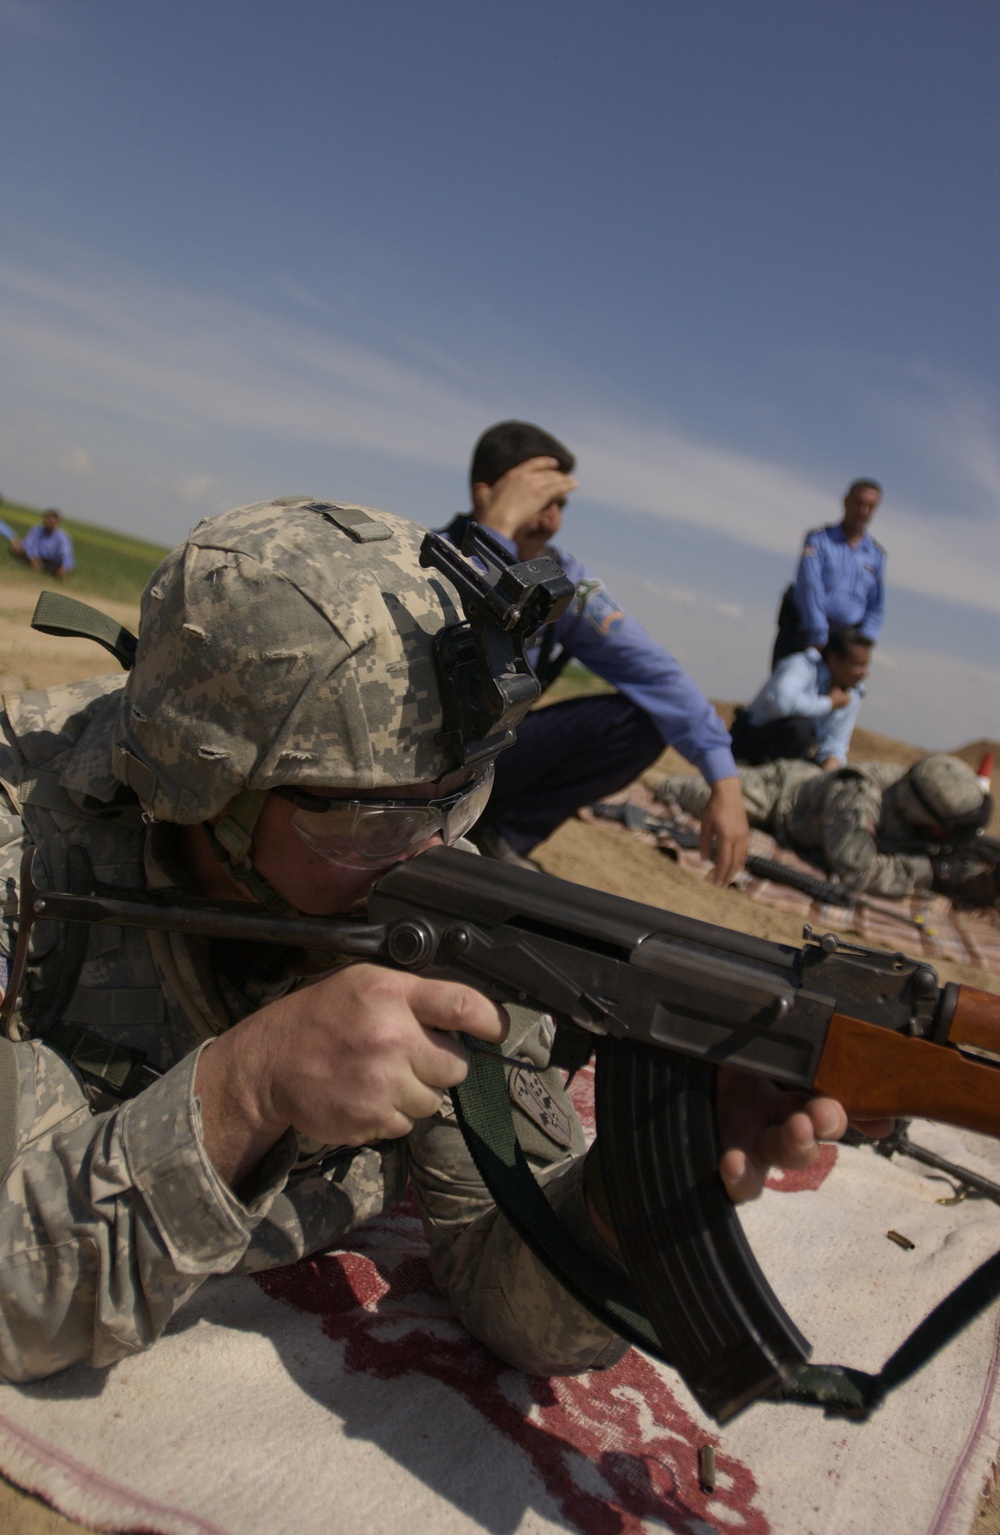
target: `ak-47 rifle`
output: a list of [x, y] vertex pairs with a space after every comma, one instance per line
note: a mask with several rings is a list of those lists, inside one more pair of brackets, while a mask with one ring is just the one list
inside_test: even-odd
[[[937, 1334], [923, 1353], [910, 1339], [877, 1378], [848, 1369], [806, 1366], [809, 1346], [766, 1283], [716, 1171], [715, 1074], [720, 1065], [740, 1066], [787, 1087], [831, 1095], [856, 1119], [917, 1115], [1000, 1136], [1000, 997], [953, 983], [940, 987], [933, 967], [905, 955], [870, 951], [827, 935], [800, 948], [774, 943], [453, 849], [441, 848], [394, 867], [376, 883], [368, 902], [368, 922], [275, 916], [244, 905], [96, 887], [75, 893], [35, 890], [26, 866], [21, 889], [19, 949], [33, 920], [103, 922], [297, 945], [474, 985], [497, 999], [532, 1005], [597, 1041], [597, 1141], [604, 1186], [631, 1285], [616, 1266], [596, 1263], [558, 1226], [515, 1141], [501, 1054], [475, 1043], [468, 1080], [452, 1096], [472, 1154], [503, 1211], [568, 1288], [630, 1338], [673, 1364], [704, 1408], [722, 1422], [764, 1395], [823, 1404], [861, 1418], [941, 1344]], [[977, 1310], [1000, 1294], [1000, 1259], [965, 1282], [968, 1305]]]

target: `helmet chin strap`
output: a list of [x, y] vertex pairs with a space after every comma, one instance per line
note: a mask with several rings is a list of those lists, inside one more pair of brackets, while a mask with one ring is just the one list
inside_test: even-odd
[[212, 850], [230, 875], [248, 890], [258, 904], [275, 913], [289, 914], [296, 911], [254, 867], [252, 860], [252, 844], [253, 832], [269, 793], [265, 790], [243, 790], [233, 801], [228, 813], [215, 824], [204, 823]]

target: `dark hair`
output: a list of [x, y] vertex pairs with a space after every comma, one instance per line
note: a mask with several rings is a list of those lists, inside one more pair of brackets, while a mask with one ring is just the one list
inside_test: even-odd
[[474, 449], [470, 469], [470, 484], [481, 483], [492, 486], [511, 469], [531, 458], [546, 456], [556, 458], [563, 473], [570, 473], [575, 465], [575, 457], [566, 447], [549, 433], [530, 423], [510, 419], [494, 425], [481, 436]]
[[845, 495], [845, 500], [849, 498], [856, 492], [865, 489], [873, 490], [878, 494], [880, 498], [883, 496], [883, 486], [877, 481], [870, 478], [860, 478], [851, 483]]
[[50, 516], [54, 516], [61, 521], [61, 513], [57, 508], [52, 507], [44, 510], [42, 514], [43, 518]]
[[847, 657], [852, 647], [859, 646], [870, 649], [874, 646], [874, 640], [862, 633], [859, 627], [835, 625], [830, 628], [828, 638], [822, 653], [824, 658], [832, 654]]

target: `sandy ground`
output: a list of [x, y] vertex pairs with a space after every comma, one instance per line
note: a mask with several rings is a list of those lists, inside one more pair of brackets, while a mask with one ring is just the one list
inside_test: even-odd
[[[63, 638], [36, 633], [29, 626], [38, 592], [30, 587], [0, 581], [0, 693], [46, 688], [65, 681], [107, 673], [117, 669], [117, 664], [104, 648], [90, 640]], [[138, 626], [138, 607], [95, 599], [93, 604], [135, 633]]]
[[[715, 889], [655, 851], [624, 837], [616, 826], [585, 823], [573, 820], [561, 827], [535, 854], [550, 873], [601, 890], [677, 910], [697, 918], [778, 941], [796, 943], [802, 939], [799, 919], [755, 904], [736, 891]], [[75, 678], [106, 673], [115, 665], [104, 650], [91, 641], [62, 639], [36, 634], [29, 627], [35, 594], [24, 587], [0, 583], [0, 693], [46, 687]], [[7, 1535], [62, 1535], [81, 1528], [0, 1480], [0, 1529]], [[888, 760], [907, 765], [923, 754], [922, 749], [859, 728], [852, 746], [852, 760]], [[1000, 1496], [995, 1479], [970, 1535], [1000, 1535]], [[996, 989], [996, 978], [969, 966], [938, 962], [941, 979], [961, 981], [990, 990]], [[139, 610], [123, 604], [96, 604], [135, 632]], [[689, 771], [682, 758], [668, 750], [650, 774]], [[990, 742], [965, 743], [959, 754], [976, 767]], [[1000, 768], [993, 776], [994, 802], [1000, 806]], [[991, 830], [1000, 835], [1000, 810], [996, 811]], [[720, 712], [728, 716], [728, 707], [720, 704]]]

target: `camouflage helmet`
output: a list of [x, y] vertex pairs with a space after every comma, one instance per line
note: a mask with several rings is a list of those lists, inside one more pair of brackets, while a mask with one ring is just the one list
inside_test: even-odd
[[975, 829], [988, 819], [989, 801], [973, 769], [955, 755], [934, 752], [915, 763], [890, 791], [898, 814], [908, 823], [923, 830], [944, 828], [950, 831]]
[[286, 785], [379, 789], [438, 779], [458, 765], [441, 742], [442, 712], [431, 646], [438, 629], [463, 617], [450, 583], [418, 564], [423, 529], [389, 513], [298, 497], [247, 506], [203, 521], [155, 572], [143, 596], [137, 656], [123, 692], [114, 745], [114, 771], [155, 819], [186, 824], [208, 820], [240, 793]]

